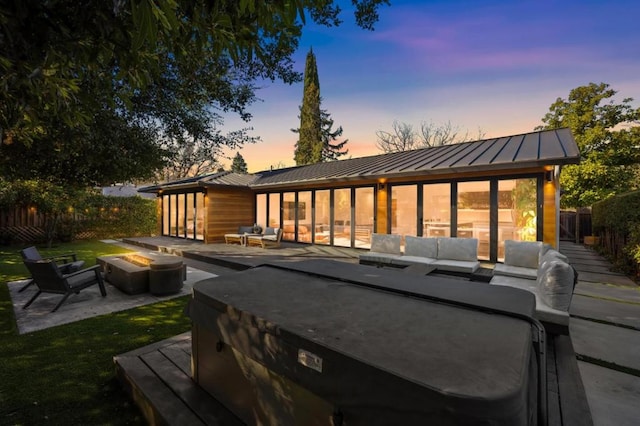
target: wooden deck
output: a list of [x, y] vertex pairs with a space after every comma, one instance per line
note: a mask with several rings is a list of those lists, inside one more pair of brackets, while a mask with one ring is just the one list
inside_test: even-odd
[[[191, 332], [187, 332], [172, 338], [114, 357], [114, 361], [117, 375], [123, 386], [141, 410], [148, 422], [153, 425], [241, 425], [241, 421], [194, 382], [191, 378]], [[548, 336], [547, 349], [548, 421], [549, 426], [574, 425], [593, 425], [581, 378], [579, 373], [575, 355], [569, 336]]]
[[187, 332], [172, 338], [114, 357], [116, 374], [125, 389], [140, 409], [150, 425], [239, 425], [243, 424], [235, 416], [194, 382], [191, 378], [191, 332]]

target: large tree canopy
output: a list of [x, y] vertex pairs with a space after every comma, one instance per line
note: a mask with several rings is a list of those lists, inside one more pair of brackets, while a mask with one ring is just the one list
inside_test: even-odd
[[[86, 106], [94, 101], [93, 92], [85, 90], [83, 83], [97, 79], [128, 90], [114, 90], [113, 97], [126, 102], [133, 93], [154, 83], [165, 69], [167, 54], [176, 59], [229, 57], [235, 62], [255, 62], [254, 76], [291, 82], [300, 77], [292, 69], [291, 56], [297, 46], [303, 24], [308, 15], [316, 22], [327, 25], [338, 25], [340, 9], [333, 0], [300, 0], [268, 2], [257, 0], [220, 0], [213, 2], [206, 0], [6, 0], [0, 7], [0, 132], [2, 142], [27, 142], [46, 131], [52, 116], [70, 126], [91, 122], [92, 115], [87, 113]], [[370, 29], [378, 18], [377, 9], [380, 4], [388, 4], [388, 0], [352, 0], [358, 25]]]
[[604, 83], [592, 83], [571, 90], [567, 99], [558, 98], [551, 106], [549, 111], [542, 120], [544, 124], [537, 129], [552, 129], [567, 127], [571, 129], [580, 150], [582, 159], [580, 165], [569, 165], [564, 168], [561, 177], [562, 195], [561, 204], [566, 207], [576, 207], [589, 206], [595, 202], [616, 194], [638, 188], [637, 180], [640, 158], [640, 108], [632, 108], [632, 98], [626, 98], [618, 103], [612, 99], [617, 92]]

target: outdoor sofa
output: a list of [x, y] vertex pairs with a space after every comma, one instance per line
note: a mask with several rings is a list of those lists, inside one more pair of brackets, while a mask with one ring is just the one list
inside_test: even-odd
[[560, 334], [568, 334], [569, 318], [570, 320], [569, 309], [577, 278], [576, 270], [568, 263], [566, 256], [540, 242], [531, 242], [513, 241], [507, 240], [505, 244], [505, 257], [504, 264], [496, 264], [490, 284], [513, 287], [525, 290], [534, 294], [536, 299], [536, 314], [539, 320], [544, 323], [546, 328]]
[[237, 233], [224, 234], [225, 242], [226, 244], [237, 243], [241, 245], [245, 245], [246, 243], [245, 239], [247, 234], [254, 234], [254, 226], [240, 226]]
[[260, 246], [263, 248], [270, 246], [279, 246], [282, 238], [282, 228], [267, 227], [261, 235], [247, 235], [246, 246]]
[[379, 234], [372, 234], [370, 251], [359, 256], [359, 263], [364, 264], [372, 264], [402, 267], [414, 265], [427, 265], [435, 267], [438, 271], [454, 273], [470, 274], [476, 272], [480, 267], [477, 255], [478, 240], [474, 238], [457, 238], [443, 237], [429, 238], [405, 236], [405, 249], [403, 254], [401, 250], [401, 235]]

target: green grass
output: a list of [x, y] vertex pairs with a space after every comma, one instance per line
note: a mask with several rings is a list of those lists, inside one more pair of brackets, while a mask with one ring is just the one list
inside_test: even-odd
[[[182, 313], [188, 297], [183, 297], [55, 327], [23, 335], [18, 335], [12, 306], [6, 282], [29, 276], [19, 254], [20, 247], [3, 247], [0, 253], [0, 425], [24, 425], [47, 424], [55, 425], [88, 424], [134, 425], [145, 424], [144, 418], [122, 389], [114, 374], [113, 356], [153, 343], [189, 330], [191, 321]], [[88, 265], [93, 265], [97, 256], [127, 252], [123, 248], [95, 241], [65, 244], [51, 249], [38, 248], [42, 256], [73, 252]]]

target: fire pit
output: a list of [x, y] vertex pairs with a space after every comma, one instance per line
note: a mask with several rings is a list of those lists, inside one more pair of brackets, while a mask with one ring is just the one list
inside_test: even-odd
[[134, 253], [126, 255], [106, 256], [98, 257], [97, 262], [102, 268], [106, 280], [127, 294], [137, 294], [149, 292], [155, 295], [162, 295], [175, 293], [181, 291], [186, 273], [186, 268], [181, 257], [166, 254], [144, 253]]

